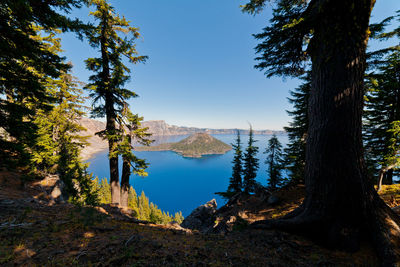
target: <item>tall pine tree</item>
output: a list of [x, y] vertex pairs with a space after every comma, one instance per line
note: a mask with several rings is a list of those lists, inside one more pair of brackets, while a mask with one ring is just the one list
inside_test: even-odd
[[38, 35], [43, 32], [53, 35], [58, 28], [61, 32], [74, 31], [81, 33], [89, 27], [76, 19], [71, 19], [66, 16], [74, 8], [80, 8], [84, 2], [79, 0], [49, 1], [24, 0], [20, 1], [5, 0], [0, 2], [0, 27], [1, 31], [0, 46], [1, 53], [0, 60], [0, 93], [6, 97], [0, 99], [0, 127], [5, 131], [0, 137], [1, 153], [2, 161], [12, 158], [25, 159], [23, 164], [27, 164], [30, 157], [29, 149], [33, 144], [37, 129], [33, 121], [38, 108], [48, 108], [53, 101], [46, 88], [46, 79], [51, 78], [57, 79], [61, 73], [68, 70], [69, 66], [57, 52], [49, 48], [47, 38], [42, 38]]
[[150, 139], [151, 134], [147, 132], [149, 127], [141, 128], [141, 122], [143, 121], [143, 117], [140, 117], [136, 114], [132, 114], [128, 108], [126, 107], [122, 115], [122, 120], [123, 119], [120, 123], [123, 134], [122, 140], [118, 146], [119, 154], [123, 155], [122, 156], [123, 163], [121, 179], [121, 201], [120, 203], [122, 207], [128, 207], [128, 198], [130, 185], [129, 180], [131, 173], [141, 176], [147, 176], [147, 172], [145, 171], [149, 164], [143, 159], [138, 158], [133, 152], [133, 142], [143, 145], [148, 146], [154, 141]]
[[90, 96], [94, 98], [92, 115], [95, 117], [106, 117], [106, 129], [98, 134], [108, 141], [109, 147], [109, 161], [112, 203], [115, 204], [120, 204], [120, 187], [118, 165], [118, 144], [123, 140], [123, 129], [117, 125], [118, 120], [122, 120], [123, 113], [127, 105], [127, 100], [137, 96], [134, 92], [123, 87], [130, 78], [129, 74], [130, 70], [123, 62], [123, 56], [132, 64], [143, 62], [148, 58], [145, 56], [139, 56], [134, 42], [139, 36], [138, 29], [130, 26], [128, 21], [123, 17], [122, 18], [116, 14], [114, 8], [104, 0], [92, 0], [91, 3], [97, 9], [90, 14], [98, 21], [98, 25], [94, 29], [89, 36], [89, 43], [94, 47], [100, 48], [100, 57], [87, 59], [86, 64], [88, 69], [96, 73], [90, 77], [91, 83], [85, 88], [92, 89]]
[[228, 188], [228, 192], [233, 192], [237, 193], [242, 191], [242, 176], [243, 172], [242, 161], [243, 160], [241, 144], [240, 133], [238, 130], [237, 133], [236, 143], [232, 144], [231, 144], [234, 150], [234, 157], [232, 162], [233, 164], [232, 172], [232, 176], [230, 179], [229, 187]]
[[257, 159], [258, 148], [255, 144], [256, 140], [254, 140], [252, 127], [250, 126], [248, 145], [245, 152], [243, 162], [244, 160], [243, 179], [243, 188], [245, 193], [252, 193], [255, 191], [256, 187], [256, 181], [255, 179], [257, 175], [257, 171], [259, 167], [258, 158]]
[[287, 112], [292, 119], [288, 126], [284, 128], [288, 135], [289, 142], [284, 150], [284, 161], [285, 167], [289, 172], [289, 182], [293, 184], [304, 184], [304, 177], [306, 154], [306, 144], [308, 125], [308, 102], [311, 86], [311, 76], [309, 72], [301, 79], [305, 82], [293, 91], [291, 91], [291, 98], [288, 98], [289, 102], [293, 105], [293, 110]]
[[[306, 196], [302, 205], [296, 210], [282, 218], [263, 222], [264, 227], [275, 227], [309, 234], [333, 247], [357, 249], [361, 236], [369, 236], [374, 243], [383, 265], [393, 266], [400, 261], [400, 218], [378, 195], [369, 181], [367, 168], [364, 161], [362, 137], [362, 114], [364, 94], [364, 75], [366, 64], [366, 48], [369, 36], [369, 19], [376, 0], [313, 0], [309, 1], [287, 0], [277, 1], [270, 24], [261, 33], [256, 35], [260, 43], [256, 49], [260, 61], [257, 67], [265, 71], [267, 76], [278, 75], [298, 75], [303, 73], [306, 65], [312, 62], [309, 108], [309, 125], [307, 133], [305, 178]], [[259, 12], [264, 6], [267, 0], [251, 0], [243, 8], [246, 12], [254, 13]]]
[[[398, 155], [400, 148], [400, 136], [397, 128], [400, 121], [400, 46], [399, 45], [375, 51], [370, 53], [369, 64], [369, 70], [366, 76], [366, 102], [364, 114], [364, 133], [366, 156], [371, 174], [377, 178], [378, 191], [380, 190], [383, 182], [390, 184], [393, 183], [393, 179], [394, 171], [400, 167], [400, 161]], [[379, 24], [380, 28], [373, 37], [380, 40], [392, 37], [397, 37], [397, 42], [400, 35], [400, 28], [386, 33], [384, 31], [386, 27], [394, 18], [390, 17]]]
[[275, 134], [268, 140], [268, 145], [264, 153], [267, 154], [267, 158], [265, 162], [268, 166], [267, 170], [269, 178], [268, 183], [268, 188], [273, 191], [277, 189], [277, 188], [282, 185], [283, 181], [281, 172], [283, 168], [283, 159], [282, 146]]

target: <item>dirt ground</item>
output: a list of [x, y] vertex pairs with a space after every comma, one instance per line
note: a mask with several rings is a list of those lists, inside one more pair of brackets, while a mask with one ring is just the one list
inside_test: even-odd
[[[15, 173], [0, 172], [0, 266], [7, 266], [145, 266], [330, 266], [335, 265], [348, 266], [361, 265], [374, 266], [379, 264], [373, 249], [366, 244], [357, 252], [352, 254], [340, 251], [329, 250], [321, 247], [304, 237], [273, 230], [258, 230], [244, 225], [227, 234], [202, 234], [195, 231], [183, 230], [178, 227], [157, 225], [139, 222], [126, 216], [117, 209], [109, 206], [97, 207], [77, 207], [70, 204], [52, 204], [46, 193], [46, 181], [40, 181], [23, 183], [23, 176]], [[273, 207], [259, 203], [246, 202], [246, 208], [242, 207], [250, 222], [258, 219], [273, 218], [283, 215], [293, 209], [301, 202], [304, 192], [303, 188], [297, 187], [280, 192], [281, 204]], [[392, 188], [384, 187], [384, 197], [390, 205], [395, 205], [400, 195], [400, 186]]]

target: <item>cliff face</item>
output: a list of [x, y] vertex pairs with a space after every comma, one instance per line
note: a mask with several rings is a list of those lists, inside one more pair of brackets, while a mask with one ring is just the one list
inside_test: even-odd
[[105, 123], [97, 120], [86, 118], [81, 118], [79, 122], [82, 126], [86, 128], [86, 131], [83, 131], [79, 133], [80, 135], [84, 136], [88, 136], [87, 143], [88, 141], [89, 145], [83, 148], [81, 152], [81, 157], [85, 160], [89, 159], [92, 155], [98, 152], [105, 150], [108, 146], [107, 142], [95, 134], [97, 132], [101, 131], [105, 129]]
[[[149, 127], [149, 131], [155, 135], [159, 136], [172, 135], [188, 135], [197, 133], [220, 134], [236, 134], [237, 130], [242, 134], [248, 134], [249, 132], [248, 130], [238, 129], [218, 129], [203, 128], [187, 127], [171, 125], [167, 124], [164, 120], [155, 120], [153, 121], [147, 121], [143, 122], [143, 127]], [[254, 134], [268, 135], [273, 133], [278, 134], [283, 134], [285, 131], [261, 130], [254, 130]]]
[[[237, 129], [212, 129], [206, 128], [184, 127], [172, 125], [167, 124], [164, 120], [154, 120], [152, 121], [146, 121], [142, 123], [143, 126], [149, 128], [149, 132], [156, 136], [190, 135], [198, 133], [217, 134], [236, 134]], [[95, 135], [95, 133], [101, 131], [105, 129], [105, 122], [100, 121], [88, 118], [82, 118], [79, 123], [88, 130], [80, 133], [83, 136], [89, 136], [88, 143], [89, 141], [89, 146], [85, 147], [82, 152], [82, 157], [86, 159], [90, 158], [94, 154], [103, 150], [107, 149], [108, 146], [106, 141]], [[259, 134], [266, 135], [275, 133], [276, 134], [281, 134], [285, 131], [261, 130], [254, 130], [254, 134]], [[242, 135], [248, 134], [249, 130], [238, 130]]]

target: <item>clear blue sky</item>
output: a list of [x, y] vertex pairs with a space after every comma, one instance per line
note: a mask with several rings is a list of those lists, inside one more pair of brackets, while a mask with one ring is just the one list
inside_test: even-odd
[[[114, 0], [109, 2], [115, 7], [117, 13], [125, 16], [133, 26], [139, 27], [142, 37], [138, 41], [138, 51], [143, 55], [148, 55], [149, 59], [146, 64], [130, 65], [132, 72], [132, 79], [127, 87], [139, 94], [140, 97], [130, 101], [132, 112], [138, 113], [148, 120], [163, 120], [173, 125], [218, 128], [247, 128], [249, 122], [257, 129], [282, 129], [290, 120], [285, 110], [292, 108], [286, 99], [289, 95], [289, 90], [294, 88], [300, 83], [296, 79], [266, 78], [262, 72], [254, 69], [254, 48], [257, 43], [251, 35], [260, 32], [269, 22], [272, 7], [268, 6], [262, 14], [252, 16], [241, 12], [239, 5], [247, 2], [238, 0], [175, 0], [171, 1], [159, 0]], [[85, 83], [90, 74], [85, 68], [84, 61], [87, 57], [96, 56], [98, 52], [72, 35], [65, 34], [62, 43], [68, 60], [74, 63], [73, 74]], [[373, 15], [373, 22], [379, 21], [400, 9], [400, 0], [377, 0]], [[83, 9], [72, 13], [84, 20], [88, 20], [88, 9]]]

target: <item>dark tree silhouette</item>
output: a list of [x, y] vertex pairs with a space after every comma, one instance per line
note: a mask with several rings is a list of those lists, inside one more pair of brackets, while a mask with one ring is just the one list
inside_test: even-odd
[[[399, 129], [400, 113], [400, 45], [396, 45], [368, 53], [368, 68], [366, 76], [366, 103], [364, 115], [364, 134], [367, 165], [372, 175], [377, 177], [378, 193], [381, 188], [383, 182], [387, 184], [393, 184], [394, 171], [399, 168], [400, 164], [398, 153], [400, 149], [400, 133]], [[371, 25], [372, 31], [372, 37], [379, 40], [385, 40], [392, 37], [400, 38], [400, 27], [389, 32], [385, 32], [387, 25], [393, 21], [395, 17], [388, 17], [380, 23]], [[400, 14], [397, 18], [400, 22]]]
[[[400, 217], [386, 205], [369, 182], [367, 169], [364, 160], [361, 130], [364, 90], [365, 55], [369, 34], [369, 20], [375, 0], [314, 0], [308, 1], [282, 0], [277, 2], [270, 25], [255, 37], [262, 41], [257, 47], [260, 62], [257, 67], [266, 71], [266, 75], [297, 75], [302, 73], [307, 60], [311, 59], [312, 66], [311, 75], [312, 79], [308, 113], [309, 121], [306, 154], [305, 180], [306, 188], [306, 196], [302, 205], [297, 209], [283, 218], [262, 222], [258, 227], [277, 227], [283, 229], [304, 232], [331, 246], [351, 250], [358, 249], [361, 236], [368, 235], [373, 242], [384, 265], [394, 265], [400, 261]], [[254, 0], [244, 6], [244, 10], [253, 13], [262, 9], [265, 0]]]
[[242, 162], [243, 159], [242, 152], [240, 134], [238, 130], [237, 133], [236, 143], [232, 144], [231, 144], [234, 150], [234, 158], [232, 162], [233, 164], [232, 172], [232, 176], [230, 179], [230, 181], [228, 189], [229, 192], [241, 192], [242, 190], [242, 175], [243, 171]]
[[99, 22], [89, 36], [89, 41], [92, 46], [100, 48], [100, 57], [87, 59], [86, 64], [88, 69], [97, 73], [90, 77], [91, 83], [85, 87], [93, 92], [89, 95], [94, 98], [92, 115], [96, 117], [106, 117], [106, 129], [99, 134], [107, 140], [109, 145], [110, 182], [111, 186], [112, 204], [120, 204], [120, 187], [118, 165], [118, 144], [123, 140], [123, 133], [122, 128], [118, 127], [118, 121], [122, 121], [123, 113], [127, 105], [127, 100], [131, 98], [138, 97], [136, 93], [123, 87], [130, 78], [129, 74], [130, 70], [124, 63], [122, 57], [124, 57], [131, 63], [145, 62], [147, 56], [139, 56], [134, 42], [139, 36], [138, 29], [129, 25], [129, 22], [123, 17], [119, 17], [115, 12], [114, 8], [105, 0], [91, 0], [92, 5], [97, 9], [90, 14]]
[[267, 158], [265, 162], [268, 166], [267, 171], [269, 177], [268, 182], [268, 188], [273, 191], [277, 189], [278, 187], [282, 185], [283, 181], [281, 172], [283, 168], [283, 159], [282, 146], [275, 134], [268, 140], [268, 145], [264, 153], [267, 154]]
[[302, 79], [305, 82], [293, 91], [291, 91], [291, 98], [288, 98], [289, 102], [293, 105], [293, 110], [287, 112], [292, 118], [292, 120], [287, 127], [284, 128], [288, 135], [289, 141], [284, 151], [284, 163], [285, 167], [289, 172], [289, 183], [294, 184], [304, 184], [305, 159], [306, 157], [306, 143], [308, 127], [308, 103], [311, 85], [311, 75], [309, 71]]
[[50, 49], [50, 43], [39, 35], [43, 34], [52, 37], [58, 32], [74, 31], [80, 34], [89, 27], [76, 19], [72, 19], [65, 15], [75, 8], [80, 8], [84, 2], [79, 0], [49, 1], [25, 0], [21, 1], [3, 0], [0, 4], [0, 29], [1, 33], [0, 44], [0, 95], [5, 96], [0, 98], [0, 126], [5, 132], [0, 135], [0, 156], [3, 163], [13, 158], [24, 159], [19, 163], [23, 165], [28, 164], [30, 157], [29, 148], [33, 146], [38, 130], [33, 121], [38, 109], [51, 109], [51, 105], [55, 100], [48, 92], [46, 79], [58, 79], [62, 72], [66, 72], [71, 68], [56, 51]]
[[250, 126], [248, 145], [245, 152], [243, 162], [244, 160], [243, 179], [243, 189], [245, 193], [251, 193], [255, 191], [256, 183], [255, 179], [257, 175], [257, 171], [259, 167], [258, 159], [256, 156], [258, 151], [258, 147], [253, 144], [257, 141], [255, 140], [254, 140], [252, 127]]

